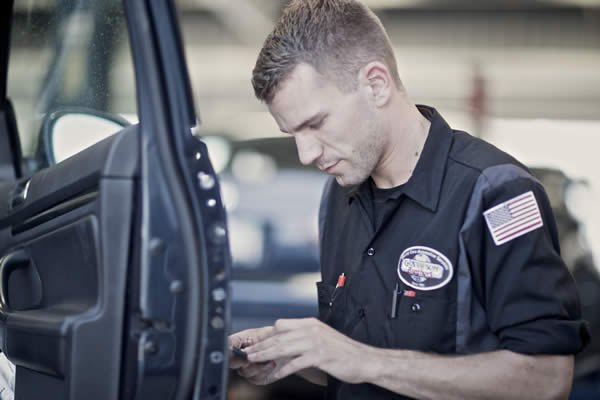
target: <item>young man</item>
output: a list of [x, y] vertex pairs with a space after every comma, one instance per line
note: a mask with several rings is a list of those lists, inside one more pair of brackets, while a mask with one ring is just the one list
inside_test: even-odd
[[379, 20], [367, 7], [354, 0], [293, 0], [263, 46], [254, 69], [252, 82], [258, 99], [264, 101], [282, 131], [294, 137], [302, 164], [315, 164], [333, 176], [324, 189], [320, 217], [322, 283], [318, 283], [319, 319], [280, 320], [272, 327], [246, 331], [230, 336], [230, 345], [247, 345], [248, 362], [232, 356], [229, 364], [251, 382], [264, 385], [296, 372], [314, 383], [326, 385], [328, 399], [422, 398], [479, 399], [567, 398], [573, 373], [573, 354], [581, 350], [590, 337], [581, 319], [575, 284], [560, 257], [556, 229], [547, 195], [539, 182], [518, 161], [490, 145], [463, 132], [452, 130], [434, 108], [412, 104], [400, 80], [391, 44]]

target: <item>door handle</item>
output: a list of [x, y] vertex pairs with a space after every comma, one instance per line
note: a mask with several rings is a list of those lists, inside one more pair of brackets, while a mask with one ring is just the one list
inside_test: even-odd
[[[11, 309], [21, 310], [33, 308], [41, 304], [42, 296], [42, 287], [40, 277], [31, 257], [25, 250], [21, 249], [5, 256], [0, 259], [0, 314], [4, 314], [13, 310]], [[19, 285], [20, 291], [25, 290], [29, 293], [20, 293], [19, 300], [11, 308], [11, 303], [9, 297], [9, 279], [12, 273], [18, 270], [22, 270], [22, 274], [18, 282], [25, 285]]]

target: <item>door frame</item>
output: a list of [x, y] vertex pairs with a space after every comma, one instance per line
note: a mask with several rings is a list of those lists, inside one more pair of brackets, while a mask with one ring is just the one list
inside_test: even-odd
[[[177, 399], [209, 399], [225, 398], [228, 372], [227, 337], [230, 318], [230, 291], [229, 284], [231, 260], [227, 236], [225, 215], [218, 180], [210, 163], [206, 146], [193, 134], [197, 123], [190, 82], [186, 66], [181, 35], [173, 0], [124, 0], [136, 75], [138, 105], [141, 133], [141, 166], [140, 177], [142, 197], [146, 199], [141, 206], [140, 277], [151, 274], [151, 251], [156, 242], [168, 248], [171, 238], [161, 236], [161, 231], [153, 231], [146, 222], [152, 218], [153, 213], [162, 212], [160, 203], [152, 194], [166, 189], [153, 187], [158, 167], [164, 175], [166, 188], [170, 192], [183, 246], [186, 272], [188, 277], [184, 287], [188, 296], [188, 305], [185, 318], [177, 321], [187, 327], [184, 343], [177, 344], [186, 350], [181, 361], [177, 395]], [[152, 296], [143, 296], [144, 288], [140, 288], [140, 306], [144, 319], [153, 320], [153, 302], [162, 300]], [[145, 287], [146, 293], [152, 293], [153, 288]], [[138, 374], [144, 375], [144, 366]]]

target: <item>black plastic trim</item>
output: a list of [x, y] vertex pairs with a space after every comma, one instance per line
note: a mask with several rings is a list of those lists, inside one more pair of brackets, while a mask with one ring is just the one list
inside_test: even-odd
[[95, 201], [99, 195], [97, 191], [92, 192], [86, 193], [64, 202], [48, 209], [27, 219], [21, 223], [17, 224], [12, 227], [12, 234], [15, 235], [21, 233], [67, 213], [73, 210]]
[[[139, 125], [132, 125], [54, 166], [39, 171], [31, 176], [26, 199], [17, 207], [12, 208], [12, 201], [15, 191], [26, 182], [24, 181], [12, 183], [12, 188], [0, 186], [0, 198], [5, 198], [9, 200], [4, 204], [0, 201], [0, 228], [17, 225], [32, 217], [64, 202], [91, 191], [96, 191], [101, 178], [108, 177], [119, 179], [129, 179], [136, 178], [138, 173], [138, 157], [132, 157], [131, 149], [137, 147]], [[4, 193], [9, 190], [10, 194]]]

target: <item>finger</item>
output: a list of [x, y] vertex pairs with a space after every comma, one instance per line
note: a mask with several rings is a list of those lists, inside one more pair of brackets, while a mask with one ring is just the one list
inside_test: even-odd
[[268, 348], [272, 347], [277, 344], [283, 343], [285, 344], [308, 337], [314, 334], [309, 330], [298, 329], [291, 331], [278, 331], [274, 329], [269, 336], [256, 343], [251, 346], [244, 348], [244, 351], [249, 354], [264, 350]]
[[255, 364], [251, 364], [247, 367], [241, 368], [237, 371], [239, 375], [247, 379], [251, 379], [270, 373], [275, 367], [275, 365], [272, 361], [267, 363]]
[[250, 362], [230, 353], [229, 360], [229, 368], [234, 370], [237, 369], [244, 368], [252, 364]]
[[292, 358], [285, 358], [276, 361], [272, 361], [268, 363], [270, 368], [265, 369], [255, 376], [250, 379], [249, 382], [262, 385], [267, 384], [271, 384], [279, 379], [272, 373], [279, 369], [284, 365], [288, 363]]
[[259, 343], [248, 350], [248, 360], [251, 362], [263, 362], [271, 360], [278, 360], [282, 358], [299, 356], [315, 350], [315, 342], [313, 337], [304, 331], [294, 331], [272, 337], [264, 341]]
[[249, 356], [254, 353], [260, 352], [278, 345], [288, 343], [295, 340], [301, 339], [303, 336], [302, 332], [296, 331], [292, 331], [288, 332], [285, 332], [274, 334], [255, 344], [244, 349], [247, 355]]
[[228, 338], [228, 343], [230, 348], [234, 346], [246, 347], [255, 343], [259, 341], [264, 337], [268, 336], [268, 335], [273, 329], [272, 325], [260, 328], [254, 328], [241, 331], [231, 335]]
[[242, 345], [239, 344], [242, 343], [244, 339], [239, 337], [233, 338], [229, 337], [228, 364], [230, 369], [237, 369], [249, 364], [249, 362], [241, 357], [232, 352], [232, 347], [234, 346], [238, 347]]
[[256, 328], [244, 330], [231, 335], [228, 338], [228, 342], [229, 352], [228, 350], [229, 366], [230, 369], [237, 369], [242, 367], [248, 365], [247, 361], [234, 354], [232, 351], [233, 346], [244, 348], [258, 342], [262, 338], [267, 336], [274, 328], [270, 326], [260, 328]]
[[233, 334], [228, 337], [228, 345], [230, 349], [234, 346], [235, 346], [239, 347], [244, 345], [244, 344], [250, 337], [255, 336], [255, 333], [253, 333], [254, 329], [248, 329]]
[[274, 381], [282, 379], [288, 376], [296, 373], [302, 370], [313, 366], [309, 356], [302, 356], [291, 359], [287, 362], [279, 364], [271, 373], [267, 380], [271, 380]]
[[252, 339], [252, 341], [248, 343], [245, 344], [245, 347], [247, 347], [255, 344], [260, 342], [273, 335], [274, 331], [274, 327], [270, 326], [266, 327], [264, 327], [259, 330]]
[[275, 331], [279, 332], [283, 332], [292, 330], [296, 330], [300, 328], [307, 328], [318, 324], [322, 324], [322, 322], [312, 316], [311, 318], [282, 319], [276, 321], [273, 327]]
[[240, 347], [245, 339], [244, 337], [238, 334], [233, 334], [235, 335], [230, 335], [228, 338], [228, 345], [229, 349], [230, 349], [235, 346], [236, 347]]
[[[274, 379], [271, 373], [272, 369], [247, 380], [251, 383], [257, 385], [267, 385], [275, 382], [278, 379]], [[275, 368], [273, 365], [273, 369]]]

